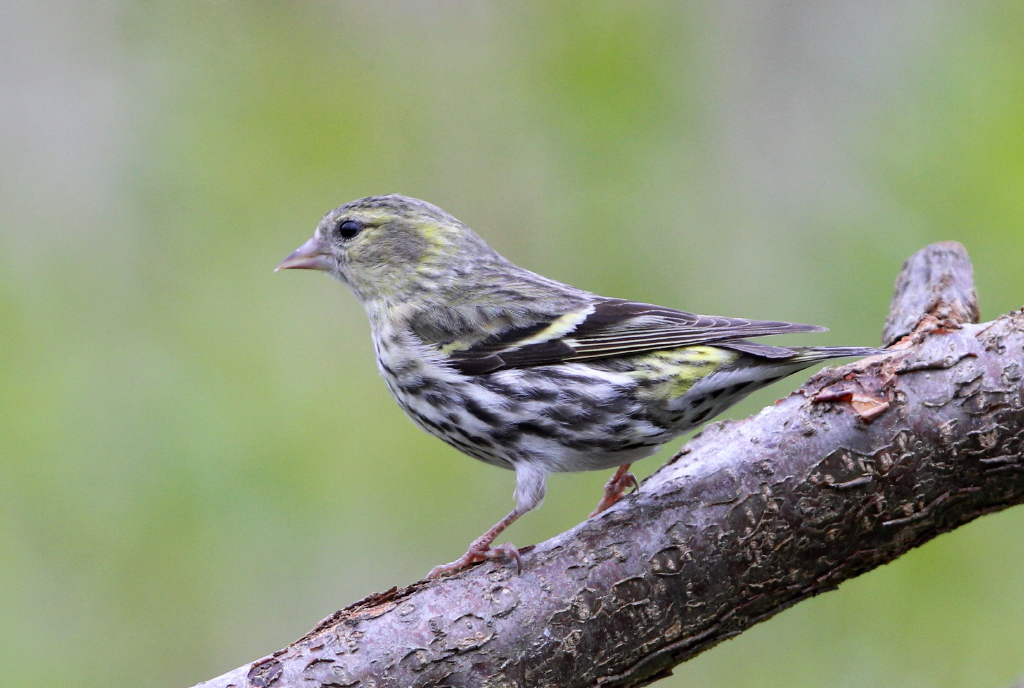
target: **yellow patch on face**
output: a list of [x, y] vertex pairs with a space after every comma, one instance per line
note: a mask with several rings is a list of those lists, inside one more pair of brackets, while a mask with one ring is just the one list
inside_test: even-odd
[[445, 235], [444, 227], [440, 224], [435, 222], [424, 222], [416, 226], [422, 236], [432, 243], [438, 244], [447, 243], [447, 239]]
[[441, 223], [430, 221], [423, 221], [416, 224], [416, 231], [427, 243], [429, 247], [422, 257], [416, 268], [416, 274], [425, 277], [430, 277], [435, 274], [439, 266], [443, 267], [447, 262], [448, 255], [454, 248], [451, 228]]
[[392, 218], [392, 214], [382, 210], [359, 209], [357, 217], [362, 220], [367, 224], [378, 224], [383, 223]]

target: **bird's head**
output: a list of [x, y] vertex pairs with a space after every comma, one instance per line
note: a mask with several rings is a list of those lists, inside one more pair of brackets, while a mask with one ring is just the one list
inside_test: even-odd
[[348, 285], [364, 304], [396, 304], [445, 289], [472, 272], [474, 265], [502, 260], [479, 236], [448, 213], [424, 201], [395, 194], [358, 199], [329, 212], [320, 223], [313, 236], [280, 264], [277, 269], [312, 269], [324, 271]]

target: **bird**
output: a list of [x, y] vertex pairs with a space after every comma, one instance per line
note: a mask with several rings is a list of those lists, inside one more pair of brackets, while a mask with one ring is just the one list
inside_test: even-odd
[[428, 578], [437, 578], [485, 560], [502, 559], [522, 570], [522, 558], [514, 544], [493, 544], [509, 525], [541, 504], [551, 473], [615, 469], [592, 516], [602, 513], [638, 484], [629, 467], [672, 439], [703, 424], [754, 391], [824, 360], [883, 353], [868, 347], [780, 347], [749, 341], [753, 337], [822, 331], [827, 328], [796, 323], [701, 315], [656, 305], [602, 296], [534, 273], [502, 257], [470, 228], [434, 204], [397, 194], [360, 197], [333, 210], [321, 220], [312, 237], [280, 263], [276, 269], [311, 269], [327, 273], [350, 288], [368, 314], [378, 369], [394, 399], [417, 426], [473, 458], [515, 472], [515, 508], [471, 544], [462, 557], [431, 569]]

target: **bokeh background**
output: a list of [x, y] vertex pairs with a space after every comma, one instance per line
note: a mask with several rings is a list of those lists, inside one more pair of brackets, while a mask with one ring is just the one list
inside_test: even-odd
[[[702, 312], [825, 324], [820, 344], [876, 344], [896, 273], [908, 254], [934, 240], [959, 239], [973, 256], [985, 319], [1024, 305], [1024, 1], [865, 0], [853, 2], [433, 2], [6, 0], [0, 4], [0, 673], [2, 686], [188, 686], [282, 647], [330, 613], [368, 593], [409, 582], [457, 554], [510, 507], [513, 475], [473, 461], [416, 430], [391, 400], [376, 372], [364, 314], [343, 287], [315, 273], [272, 273], [273, 266], [308, 237], [326, 210], [364, 194], [399, 192], [431, 200], [471, 225], [517, 263], [594, 291]], [[833, 592], [800, 605], [682, 666], [661, 686], [1004, 687], [1024, 674], [1024, 509], [983, 518]], [[597, 500], [605, 475], [555, 476], [546, 506], [511, 528], [510, 538], [520, 546], [545, 539], [581, 520]], [[796, 387], [793, 378], [753, 397], [730, 414], [742, 418]], [[681, 442], [639, 466], [648, 474]]]

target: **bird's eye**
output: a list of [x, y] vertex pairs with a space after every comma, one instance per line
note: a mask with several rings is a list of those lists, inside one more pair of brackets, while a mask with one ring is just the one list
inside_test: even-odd
[[338, 230], [339, 234], [342, 239], [350, 239], [356, 236], [361, 231], [362, 227], [360, 223], [354, 220], [346, 220], [340, 224]]

